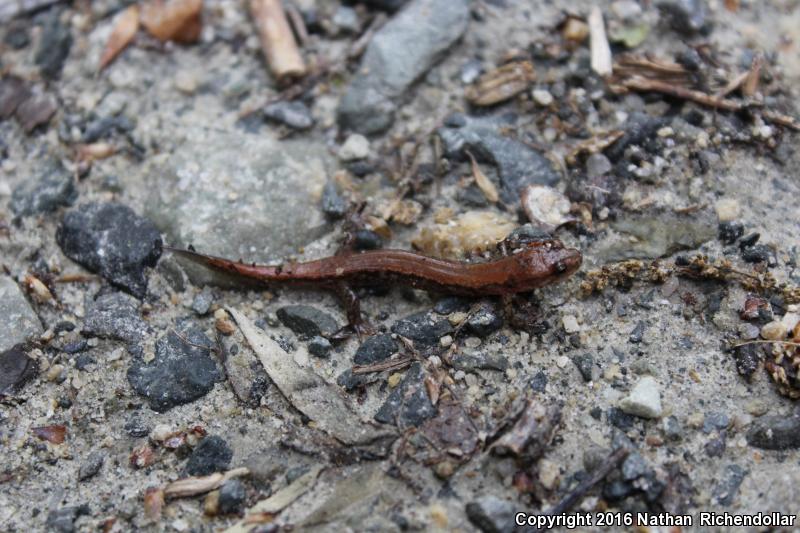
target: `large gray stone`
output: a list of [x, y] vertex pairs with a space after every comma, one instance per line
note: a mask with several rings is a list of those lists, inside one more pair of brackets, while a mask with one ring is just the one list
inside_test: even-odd
[[42, 326], [38, 317], [13, 279], [6, 276], [0, 276], [0, 329], [0, 352], [4, 352], [17, 344], [25, 342], [31, 338], [42, 334]]
[[340, 103], [338, 110], [339, 123], [344, 128], [367, 134], [379, 133], [389, 128], [393, 121], [398, 99], [439, 60], [451, 45], [460, 38], [466, 29], [469, 19], [469, 0], [413, 0], [376, 33], [365, 53], [358, 72], [352, 81]]
[[[200, 252], [249, 261], [266, 262], [281, 260], [329, 232], [331, 228], [318, 207], [319, 195], [326, 181], [331, 159], [323, 145], [307, 141], [277, 141], [265, 135], [209, 132], [200, 134], [173, 153], [163, 173], [153, 176], [154, 181], [147, 214], [167, 234], [167, 243], [174, 246], [193, 246]], [[198, 284], [213, 280], [208, 272], [187, 266], [188, 275]]]

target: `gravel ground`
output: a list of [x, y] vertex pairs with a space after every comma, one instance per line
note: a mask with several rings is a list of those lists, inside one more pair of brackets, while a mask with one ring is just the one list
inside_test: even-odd
[[[592, 69], [584, 24], [590, 2], [494, 0], [294, 1], [310, 35], [302, 51], [314, 72], [286, 90], [271, 77], [247, 11], [239, 1], [205, 0], [201, 35], [193, 44], [161, 43], [144, 31], [101, 73], [97, 66], [118, 14], [133, 1], [75, 1], [22, 12], [2, 24], [0, 115], [0, 531], [218, 531], [339, 530], [510, 531], [515, 511], [542, 515], [607, 467], [569, 512], [671, 513], [699, 518], [701, 512], [797, 514], [800, 480], [797, 350], [800, 295], [797, 133], [769, 120], [763, 109], [794, 116], [800, 78], [800, 5], [795, 1], [597, 1], [613, 41], [614, 58], [626, 52], [675, 62], [694, 88], [711, 95], [763, 56], [755, 105], [748, 112], [728, 113], [652, 92], [617, 94]], [[249, 261], [305, 260], [334, 255], [349, 232], [358, 247], [404, 248], [458, 258], [530, 220], [517, 199], [528, 185], [535, 191], [527, 213], [539, 213], [556, 237], [584, 254], [578, 274], [522, 300], [535, 314], [525, 327], [510, 324], [526, 305], [509, 314], [493, 299], [466, 300], [381, 284], [363, 293], [362, 310], [376, 334], [335, 339], [347, 316], [334, 295], [316, 290], [254, 289], [199, 269], [162, 249], [166, 244]], [[518, 94], [492, 107], [469, 104], [477, 76], [513, 60], [534, 66]], [[195, 494], [176, 494], [173, 481], [212, 475]], [[573, 157], [576, 145], [612, 132], [616, 142]], [[377, 29], [362, 55], [343, 60], [368, 28]], [[354, 375], [352, 367], [402, 361], [382, 371]], [[479, 185], [468, 151], [500, 200]], [[113, 155], [86, 162], [85, 153], [112, 147]], [[255, 518], [250, 508], [269, 497]]]

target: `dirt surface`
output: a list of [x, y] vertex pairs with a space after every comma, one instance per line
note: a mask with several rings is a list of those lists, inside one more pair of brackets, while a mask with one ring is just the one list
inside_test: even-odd
[[[436, 25], [414, 24], [414, 45], [403, 51], [402, 14], [379, 10], [392, 2], [295, 1], [311, 36], [301, 50], [313, 73], [286, 89], [271, 76], [248, 12], [238, 1], [204, 0], [202, 33], [194, 44], [161, 43], [143, 31], [104, 71], [97, 66], [118, 14], [133, 2], [76, 0], [17, 14], [1, 26], [3, 83], [0, 110], [11, 99], [11, 78], [56, 104], [54, 113], [26, 132], [20, 110], [0, 123], [0, 247], [1, 280], [0, 531], [225, 531], [250, 513], [248, 530], [395, 531], [511, 531], [515, 511], [539, 515], [553, 509], [621, 449], [624, 455], [567, 512], [594, 516], [582, 531], [634, 528], [597, 526], [598, 511], [688, 514], [698, 527], [701, 512], [796, 514], [800, 476], [797, 356], [800, 234], [797, 133], [766, 118], [765, 110], [797, 117], [800, 5], [796, 2], [598, 2], [612, 38], [624, 29], [645, 36], [634, 48], [612, 45], [615, 60], [627, 53], [682, 64], [690, 88], [713, 96], [763, 52], [764, 66], [750, 101], [736, 87], [728, 98], [754, 105], [734, 114], [654, 92], [619, 94], [591, 69], [590, 41], [565, 39], [564, 21], [588, 18], [592, 2], [488, 0], [450, 4], [447, 0], [409, 0], [407, 7], [451, 22], [436, 40]], [[566, 221], [552, 235], [583, 253], [583, 267], [574, 277], [518, 300], [509, 315], [496, 299], [451, 300], [417, 290], [383, 286], [363, 293], [362, 310], [378, 336], [332, 338], [348, 320], [335, 295], [315, 290], [236, 289], [161, 250], [162, 243], [252, 261], [306, 260], [336, 254], [346, 234], [361, 231], [361, 246], [434, 250], [461, 258], [475, 247], [459, 217], [470, 211], [488, 236], [530, 222], [516, 200], [520, 186], [540, 185], [569, 207], [541, 209]], [[393, 81], [390, 96], [389, 128], [355, 137], [383, 111], [348, 118], [339, 106], [372, 53], [342, 59], [381, 12], [389, 21], [372, 38], [388, 44], [380, 66]], [[466, 97], [479, 72], [489, 72], [511, 60], [530, 61], [536, 74], [519, 94], [494, 106], [472, 106]], [[171, 497], [170, 484], [179, 479], [234, 471], [228, 478], [186, 497]], [[293, 100], [306, 106], [292, 126], [264, 117], [263, 106]], [[459, 135], [492, 186], [514, 201], [488, 202]], [[571, 154], [579, 143], [613, 132], [623, 136], [596, 154]], [[698, 28], [669, 16], [688, 4], [708, 9]], [[78, 154], [101, 143], [116, 153], [87, 163]], [[382, 363], [390, 355], [397, 366], [353, 376], [352, 366]], [[626, 268], [640, 268], [631, 281], [591, 286]], [[692, 268], [702, 255], [708, 265], [728, 261], [716, 275]], [[272, 495], [268, 513], [247, 511]], [[525, 328], [511, 323], [534, 307]], [[405, 65], [403, 53], [430, 63]]]

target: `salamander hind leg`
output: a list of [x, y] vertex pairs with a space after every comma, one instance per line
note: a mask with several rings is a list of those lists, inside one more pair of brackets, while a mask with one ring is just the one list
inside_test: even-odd
[[349, 286], [345, 284], [340, 284], [336, 286], [336, 292], [345, 309], [348, 321], [348, 325], [332, 335], [332, 340], [341, 340], [349, 337], [351, 333], [355, 332], [360, 338], [374, 334], [376, 330], [362, 317], [360, 306], [360, 301], [355, 291]]

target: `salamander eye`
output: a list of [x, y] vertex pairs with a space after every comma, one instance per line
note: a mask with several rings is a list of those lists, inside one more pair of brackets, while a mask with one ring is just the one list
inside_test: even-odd
[[554, 266], [556, 272], [561, 273], [565, 272], [567, 269], [567, 265], [562, 261], [557, 261]]

